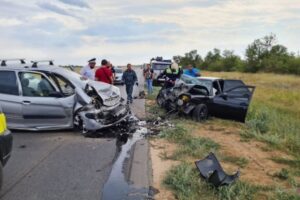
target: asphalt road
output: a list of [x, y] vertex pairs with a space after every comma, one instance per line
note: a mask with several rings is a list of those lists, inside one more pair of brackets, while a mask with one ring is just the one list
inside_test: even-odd
[[[51, 132], [13, 132], [14, 138], [12, 156], [4, 169], [4, 182], [3, 187], [0, 193], [0, 198], [4, 200], [62, 200], [66, 199], [79, 200], [90, 200], [101, 199], [103, 187], [110, 174], [114, 161], [117, 159], [120, 148], [117, 147], [117, 142], [115, 138], [85, 138], [78, 133], [71, 131], [55, 131]], [[130, 181], [139, 185], [139, 187], [148, 187], [147, 167], [148, 153], [148, 147], [146, 140], [138, 142], [135, 146], [132, 160], [134, 172], [130, 173]], [[131, 106], [132, 110], [139, 118], [143, 118], [145, 114], [144, 99], [136, 99]], [[143, 87], [143, 81], [141, 75], [141, 70], [138, 70], [139, 82], [140, 91]], [[124, 95], [124, 87], [121, 86], [122, 95]], [[140, 176], [136, 178], [135, 174]], [[142, 163], [140, 165], [135, 163]]]

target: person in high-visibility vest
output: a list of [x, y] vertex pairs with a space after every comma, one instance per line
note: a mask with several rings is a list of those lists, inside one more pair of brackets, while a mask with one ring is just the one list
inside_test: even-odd
[[169, 87], [173, 87], [175, 83], [176, 80], [179, 79], [182, 73], [182, 71], [181, 67], [179, 67], [177, 63], [174, 62], [174, 63], [164, 70], [164, 71], [161, 75], [166, 78], [165, 85], [164, 87], [169, 88]]

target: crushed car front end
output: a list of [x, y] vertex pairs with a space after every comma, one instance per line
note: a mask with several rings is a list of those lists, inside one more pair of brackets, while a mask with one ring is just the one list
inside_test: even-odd
[[115, 87], [115, 86], [93, 81], [89, 81], [85, 86], [84, 93], [80, 92], [77, 93], [82, 103], [82, 99], [85, 99], [85, 104], [81, 103], [81, 105], [75, 113], [74, 120], [74, 125], [79, 126], [83, 133], [92, 132], [102, 129], [117, 125], [122, 122], [129, 120], [131, 116], [131, 112], [129, 107], [121, 96], [119, 88]]
[[89, 105], [82, 107], [78, 113], [79, 114], [74, 117], [79, 117], [82, 128], [83, 133], [96, 131], [101, 129], [110, 127], [118, 124], [129, 119], [131, 115], [131, 113], [128, 105], [127, 105], [120, 103], [119, 105], [112, 107], [101, 107], [100, 109], [96, 109], [94, 105]]

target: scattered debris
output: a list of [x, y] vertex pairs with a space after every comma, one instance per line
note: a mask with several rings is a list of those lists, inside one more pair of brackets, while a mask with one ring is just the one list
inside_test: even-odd
[[26, 145], [21, 145], [18, 147], [23, 149], [27, 147]]
[[148, 196], [153, 197], [160, 192], [159, 190], [152, 186], [149, 186], [149, 189]]
[[197, 161], [195, 162], [196, 166], [200, 172], [201, 177], [205, 179], [208, 182], [212, 184], [216, 187], [232, 184], [234, 182], [239, 178], [240, 174], [239, 169], [235, 174], [231, 175], [226, 174], [226, 173], [221, 166], [215, 155], [212, 152], [202, 160]]

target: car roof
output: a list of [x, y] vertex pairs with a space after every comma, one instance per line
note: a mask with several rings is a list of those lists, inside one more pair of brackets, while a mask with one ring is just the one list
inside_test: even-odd
[[32, 64], [15, 64], [13, 65], [9, 65], [1, 67], [0, 66], [0, 70], [5, 70], [22, 71], [28, 71], [41, 70], [50, 71], [54, 71], [58, 69], [61, 69], [61, 67], [54, 65], [44, 65], [42, 64], [37, 66], [39, 67], [32, 67]]
[[156, 64], [172, 64], [172, 62], [166, 61], [158, 61], [155, 60], [151, 61], [151, 63]]

